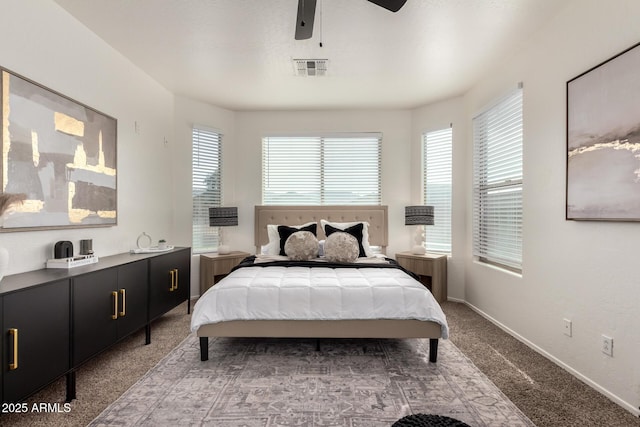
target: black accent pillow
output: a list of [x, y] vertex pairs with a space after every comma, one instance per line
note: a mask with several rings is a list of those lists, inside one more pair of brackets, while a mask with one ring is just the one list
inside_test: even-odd
[[286, 253], [284, 249], [286, 241], [293, 233], [300, 231], [307, 231], [311, 232], [315, 236], [317, 236], [317, 223], [309, 225], [305, 227], [298, 228], [281, 225], [277, 227], [280, 239], [280, 250], [279, 255], [286, 256]]
[[355, 237], [358, 242], [359, 252], [359, 257], [367, 257], [362, 242], [363, 238], [363, 234], [364, 224], [360, 223], [356, 224], [356, 225], [342, 229], [337, 228], [332, 226], [328, 224], [325, 225], [325, 234], [328, 238], [328, 236], [335, 232], [345, 232]]

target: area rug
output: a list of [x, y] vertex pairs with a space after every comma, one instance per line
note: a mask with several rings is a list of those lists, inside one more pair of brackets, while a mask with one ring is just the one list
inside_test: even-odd
[[421, 413], [452, 417], [473, 426], [533, 426], [532, 422], [448, 340], [440, 340], [438, 363], [428, 363], [428, 340], [416, 339], [327, 339], [321, 340], [222, 338], [209, 340], [209, 361], [201, 362], [197, 336], [192, 334], [92, 422], [89, 426], [175, 426], [180, 425], [226, 427], [321, 427], [388, 427], [404, 416]]

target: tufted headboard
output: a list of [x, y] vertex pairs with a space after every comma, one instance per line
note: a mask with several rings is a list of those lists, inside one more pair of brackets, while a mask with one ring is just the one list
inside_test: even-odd
[[336, 222], [344, 222], [365, 221], [369, 223], [369, 241], [372, 246], [381, 246], [384, 254], [388, 243], [388, 211], [387, 206], [377, 205], [349, 206], [273, 206], [255, 205], [255, 243], [258, 254], [261, 246], [268, 243], [267, 224], [288, 225], [298, 225], [313, 221], [318, 222], [318, 239], [324, 239], [324, 234], [320, 226], [320, 219]]

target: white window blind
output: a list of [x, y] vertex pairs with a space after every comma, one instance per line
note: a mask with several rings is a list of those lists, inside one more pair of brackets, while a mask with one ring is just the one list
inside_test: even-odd
[[519, 88], [496, 105], [473, 119], [474, 161], [473, 203], [473, 240], [474, 254], [482, 261], [495, 264], [516, 271], [521, 271], [522, 261], [522, 232], [523, 214], [522, 209], [523, 171], [523, 90]]
[[381, 203], [380, 189], [381, 185], [380, 171], [381, 157], [381, 134], [346, 134], [322, 136], [272, 136], [263, 138], [263, 205], [373, 205]]
[[192, 248], [194, 253], [210, 252], [217, 248], [219, 239], [218, 227], [209, 227], [209, 208], [221, 206], [222, 188], [221, 190], [222, 161], [221, 154], [222, 134], [216, 131], [199, 128], [193, 128], [192, 137], [192, 193], [193, 205]]
[[451, 253], [451, 226], [452, 204], [452, 127], [445, 129], [429, 132], [423, 134], [423, 203], [434, 207], [434, 225], [425, 227], [426, 231], [426, 249], [430, 251]]

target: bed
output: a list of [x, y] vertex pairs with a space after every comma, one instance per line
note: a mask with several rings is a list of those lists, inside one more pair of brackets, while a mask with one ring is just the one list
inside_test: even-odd
[[[255, 206], [255, 242], [257, 255], [274, 243], [274, 225], [298, 226], [316, 223], [317, 241], [335, 242], [338, 236], [347, 240], [349, 231], [327, 238], [331, 225], [341, 227], [340, 232], [350, 223], [366, 223], [363, 238], [367, 257], [358, 258], [352, 266], [342, 262], [330, 265], [322, 264], [324, 260], [292, 261], [278, 255], [258, 255], [247, 260], [238, 268], [202, 295], [194, 307], [191, 328], [200, 339], [201, 360], [208, 360], [208, 337], [332, 338], [426, 338], [430, 340], [429, 361], [435, 363], [437, 359], [438, 339], [448, 337], [448, 328], [444, 314], [432, 294], [412, 275], [388, 260], [383, 261], [388, 239], [388, 206]], [[293, 298], [271, 294], [270, 283], [292, 283], [291, 289], [279, 289], [278, 292], [292, 292]], [[335, 280], [339, 284], [341, 296], [324, 293], [323, 283], [329, 293]], [[408, 314], [403, 314], [393, 306], [386, 306], [394, 301], [407, 306]], [[323, 309], [317, 300], [326, 299], [329, 308]], [[291, 300], [294, 306], [284, 307], [285, 300]], [[391, 286], [391, 282], [403, 288], [396, 291]], [[372, 248], [379, 248], [380, 254], [371, 254]], [[363, 247], [361, 243], [359, 250], [362, 256]], [[362, 315], [367, 310], [376, 312]], [[281, 239], [281, 244], [291, 239]]]

